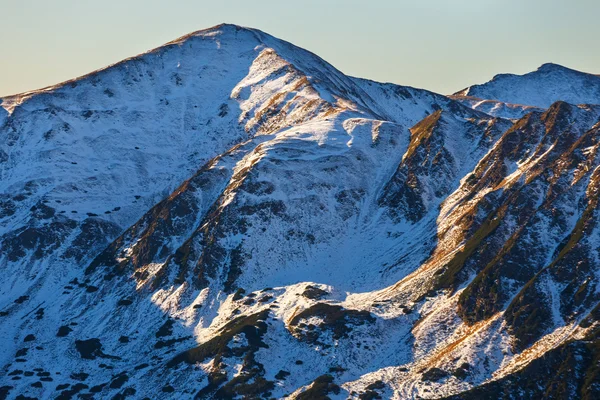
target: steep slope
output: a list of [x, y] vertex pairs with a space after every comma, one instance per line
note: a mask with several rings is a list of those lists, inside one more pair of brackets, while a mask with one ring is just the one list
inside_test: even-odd
[[[88, 272], [92, 275], [97, 271], [111, 280], [124, 272], [137, 278], [138, 286], [161, 287], [154, 296], [158, 305], [175, 313], [193, 326], [218, 307], [218, 316], [211, 324], [216, 336], [207, 335], [207, 340], [231, 340], [228, 335], [235, 314], [240, 322], [259, 317], [270, 322], [265, 326], [252, 324], [259, 330], [261, 340], [250, 347], [252, 362], [247, 361], [250, 353], [243, 352], [244, 362], [229, 354], [227, 360], [213, 361], [205, 395], [222, 398], [248, 390], [262, 390], [278, 397], [325, 374], [336, 365], [347, 366], [347, 378], [356, 378], [391, 361], [390, 354], [398, 349], [388, 348], [382, 355], [367, 345], [364, 350], [351, 350], [364, 340], [373, 340], [382, 346], [396, 334], [407, 334], [406, 328], [393, 321], [380, 321], [370, 313], [352, 310], [331, 302], [348, 290], [370, 290], [397, 279], [409, 272], [402, 264], [392, 265], [399, 258], [412, 258], [416, 264], [428, 253], [427, 241], [415, 241], [415, 232], [433, 237], [436, 231], [428, 218], [405, 219], [396, 224], [389, 213], [379, 214], [373, 211], [387, 200], [378, 200], [378, 193], [393, 172], [393, 153], [408, 154], [408, 137], [393, 124], [369, 121], [342, 112], [333, 121], [344, 120], [338, 128], [330, 121], [304, 124], [284, 131], [271, 140], [263, 141], [249, 154], [237, 148], [240, 159], [221, 197], [203, 220], [198, 220], [196, 203], [185, 203], [183, 221], [198, 221], [195, 227], [185, 227], [183, 236], [172, 248], [164, 233], [178, 228], [178, 221], [165, 216], [179, 211], [184, 197], [188, 200], [188, 185], [175, 193], [171, 201], [150, 214], [146, 220], [127, 232], [94, 262]], [[460, 142], [471, 155], [484, 154], [500, 133], [491, 118], [470, 121], [450, 113], [435, 132], [436, 146], [431, 153], [443, 152], [447, 156], [437, 164], [448, 164], [445, 178], [448, 186], [439, 189], [438, 197], [453, 190], [451, 181], [457, 186], [461, 170], [457, 165], [463, 159], [452, 153]], [[182, 377], [192, 373], [184, 364], [204, 361], [224, 352], [211, 353], [202, 345], [181, 354], [170, 363]], [[276, 377], [280, 370], [289, 372], [290, 354], [305, 362], [284, 382]], [[276, 354], [288, 354], [275, 364], [262, 349], [265, 345]], [[328, 302], [314, 302], [332, 291], [336, 295]], [[462, 139], [448, 135], [459, 129], [466, 130]], [[230, 369], [236, 363], [247, 373], [235, 374]], [[300, 281], [328, 283], [325, 287], [308, 285]], [[430, 153], [431, 144], [423, 144], [422, 153]], [[478, 115], [459, 106], [471, 119]], [[222, 303], [223, 292], [235, 294]], [[430, 168], [421, 168], [418, 174], [427, 175]], [[204, 170], [196, 176], [205, 183]], [[268, 381], [254, 381], [257, 374]], [[336, 348], [330, 349], [332, 341], [339, 341]], [[210, 169], [219, 169], [219, 160]], [[307, 332], [307, 319], [313, 327]], [[430, 217], [437, 212], [432, 205]], [[366, 265], [383, 266], [383, 270]], [[353, 328], [355, 324], [369, 329]]]
[[[259, 31], [230, 25], [222, 25], [186, 36], [150, 52], [61, 85], [3, 99], [0, 118], [2, 192], [0, 268], [6, 277], [0, 285], [1, 349], [0, 397], [85, 398], [437, 398], [456, 395], [474, 398], [518, 391], [525, 396], [595, 396], [599, 291], [598, 210], [600, 107], [559, 102], [547, 108], [500, 106], [486, 108], [423, 90], [348, 77], [315, 55]], [[565, 384], [530, 385], [529, 379], [547, 379], [550, 371], [576, 369]]]
[[491, 81], [483, 84], [471, 86], [455, 93], [455, 96], [468, 96], [483, 99], [494, 100], [506, 103], [533, 106], [543, 108], [547, 108], [553, 103], [559, 100], [574, 104], [600, 104], [600, 76], [573, 70], [556, 64], [549, 63], [541, 66], [535, 71], [523, 75], [507, 74], [496, 75]]
[[[495, 381], [490, 382], [456, 396], [448, 397], [452, 399], [515, 399], [517, 392], [520, 399], [557, 398], [578, 398], [587, 400], [597, 398], [600, 394], [598, 363], [600, 357], [598, 332], [597, 327], [578, 340], [571, 339], [542, 355], [521, 370]], [[592, 319], [581, 322], [585, 327]], [[598, 320], [597, 316], [593, 319]]]
[[[502, 379], [519, 370], [538, 357], [569, 341], [580, 343], [589, 327], [598, 323], [592, 313], [599, 301], [597, 293], [599, 270], [590, 265], [597, 256], [598, 242], [595, 231], [598, 175], [597, 145], [600, 108], [587, 106], [577, 107], [557, 102], [545, 113], [530, 114], [507, 130], [471, 173], [463, 179], [461, 187], [444, 201], [438, 219], [438, 241], [431, 257], [413, 273], [395, 285], [380, 292], [355, 295], [349, 301], [359, 304], [374, 300], [384, 303], [388, 318], [403, 315], [403, 308], [417, 308], [421, 318], [413, 328], [415, 361], [399, 368], [384, 369], [371, 376], [390, 383], [402, 398], [417, 396], [432, 398], [451, 392], [457, 392], [491, 379]], [[474, 390], [495, 399], [495, 392]], [[365, 387], [360, 380], [349, 387]]]

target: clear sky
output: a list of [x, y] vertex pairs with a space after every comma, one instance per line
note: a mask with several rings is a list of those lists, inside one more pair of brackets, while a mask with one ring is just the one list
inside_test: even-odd
[[245, 0], [0, 0], [0, 96], [36, 89], [75, 77], [150, 49], [190, 32], [225, 22], [257, 28], [316, 53], [347, 74], [378, 80], [425, 88], [447, 94], [461, 89], [471, 84], [484, 82], [500, 72], [525, 73], [546, 62], [552, 62], [583, 71], [600, 73], [600, 22], [600, 0], [295, 0]]

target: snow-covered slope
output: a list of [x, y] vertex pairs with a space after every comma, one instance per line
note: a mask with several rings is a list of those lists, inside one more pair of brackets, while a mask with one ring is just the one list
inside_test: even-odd
[[469, 96], [484, 99], [494, 100], [506, 103], [547, 108], [553, 103], [559, 100], [574, 104], [600, 104], [600, 76], [573, 70], [556, 64], [548, 63], [541, 66], [535, 71], [523, 75], [507, 74], [496, 75], [491, 81], [483, 84], [471, 86], [454, 94], [458, 96]]
[[546, 110], [497, 103], [492, 108], [422, 90], [347, 77], [317, 56], [257, 30], [222, 25], [186, 36], [150, 52], [57, 86], [3, 99], [0, 117], [0, 269], [5, 277], [0, 284], [0, 337], [0, 397], [71, 398], [360, 398], [437, 398], [456, 395], [479, 399], [509, 388], [531, 398], [558, 390], [527, 384], [529, 374], [544, 379], [564, 354], [582, 358], [561, 394], [594, 396], [600, 389], [594, 384], [600, 278], [597, 228], [599, 108], [557, 102]]
[[510, 119], [512, 120], [521, 118], [533, 111], [543, 111], [543, 108], [526, 105], [505, 103], [497, 100], [483, 99], [475, 97], [459, 95], [451, 95], [450, 98], [476, 110], [481, 111], [492, 116]]

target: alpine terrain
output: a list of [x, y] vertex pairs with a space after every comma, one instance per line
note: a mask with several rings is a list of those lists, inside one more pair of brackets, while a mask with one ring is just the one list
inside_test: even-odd
[[0, 398], [15, 399], [348, 399], [600, 399], [600, 77], [549, 63], [526, 75], [501, 75], [448, 97], [420, 89], [346, 76], [318, 56], [260, 31], [226, 24], [187, 35], [149, 52], [59, 85], [0, 99]]

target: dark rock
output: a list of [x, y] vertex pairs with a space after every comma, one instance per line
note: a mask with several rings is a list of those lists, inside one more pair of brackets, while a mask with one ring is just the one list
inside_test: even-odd
[[331, 393], [338, 395], [341, 390], [338, 385], [334, 383], [334, 378], [330, 375], [322, 375], [317, 378], [311, 385], [307, 390], [299, 394], [295, 399], [302, 400], [318, 400], [330, 398], [327, 395]]
[[174, 320], [168, 319], [159, 329], [156, 333], [155, 336], [158, 338], [172, 335], [173, 334], [173, 330]]
[[58, 337], [66, 337], [72, 330], [70, 327], [65, 325], [65, 326], [60, 326], [56, 335]]
[[85, 381], [89, 376], [90, 375], [84, 372], [80, 372], [78, 373], [72, 373], [69, 378], [80, 381]]
[[280, 380], [285, 380], [286, 377], [290, 375], [290, 372], [282, 370], [281, 370], [275, 375], [275, 379]]
[[308, 285], [303, 292], [302, 295], [303, 296], [309, 299], [317, 300], [320, 299], [329, 294], [328, 292], [317, 287], [316, 286]]
[[122, 387], [129, 379], [128, 375], [126, 373], [122, 373], [118, 375], [111, 381], [111, 382], [109, 386], [110, 388], [114, 389]]
[[434, 381], [436, 382], [441, 380], [449, 376], [449, 373], [439, 368], [434, 367], [429, 369], [422, 374], [422, 381]]
[[91, 285], [89, 285], [88, 287], [87, 285], [86, 292], [91, 293], [98, 291], [99, 288], [95, 286]]
[[117, 305], [120, 306], [128, 306], [132, 304], [133, 302], [132, 300], [128, 299], [120, 299]]
[[162, 388], [162, 392], [167, 393], [172, 393], [176, 390], [170, 385], [167, 385]]

